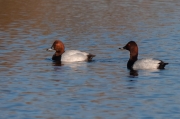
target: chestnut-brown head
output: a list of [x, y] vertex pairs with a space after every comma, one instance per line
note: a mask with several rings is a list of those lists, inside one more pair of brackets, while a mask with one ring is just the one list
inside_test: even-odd
[[63, 43], [59, 40], [55, 40], [57, 41], [54, 41], [53, 46], [52, 44], [51, 48], [47, 49], [48, 51], [55, 50], [56, 51], [54, 55], [52, 56], [52, 60], [59, 61], [61, 61], [61, 55], [65, 52], [65, 48]]
[[[57, 41], [54, 41], [53, 46], [52, 44], [51, 49], [56, 51], [56, 55], [61, 55], [65, 52], [65, 48], [63, 43], [59, 40], [55, 40]], [[50, 49], [49, 48], [49, 50], [50, 50]]]

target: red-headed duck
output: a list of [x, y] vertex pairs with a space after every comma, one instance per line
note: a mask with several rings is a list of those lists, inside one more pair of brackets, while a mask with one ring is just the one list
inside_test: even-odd
[[69, 50], [65, 51], [65, 47], [63, 43], [59, 40], [58, 40], [54, 41], [54, 42], [50, 49], [46, 49], [49, 50], [54, 50], [56, 51], [54, 55], [52, 56], [52, 60], [56, 61], [69, 62], [85, 61], [91, 61], [93, 57], [94, 57], [96, 56], [89, 53], [83, 52], [82, 52], [78, 50]]
[[132, 70], [143, 69], [164, 69], [164, 67], [169, 63], [164, 63], [163, 61], [154, 59], [144, 59], [138, 60], [138, 47], [136, 43], [137, 42], [131, 41], [127, 43], [123, 48], [118, 48], [120, 49], [124, 49], [130, 51], [130, 56], [129, 60], [127, 64], [127, 68]]

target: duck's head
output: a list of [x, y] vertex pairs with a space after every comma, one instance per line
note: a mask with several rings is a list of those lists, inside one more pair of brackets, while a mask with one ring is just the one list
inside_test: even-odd
[[118, 48], [120, 49], [124, 49], [130, 51], [130, 60], [132, 60], [136, 61], [138, 56], [138, 47], [135, 41], [131, 41], [127, 43], [123, 48]]
[[56, 52], [56, 57], [57, 55], [61, 55], [65, 52], [65, 48], [64, 45], [60, 40], [56, 40], [55, 42], [54, 40], [53, 46], [52, 44], [51, 48], [47, 49], [48, 51], [51, 50], [55, 50]]
[[123, 49], [127, 50], [131, 52], [135, 51], [138, 52], [138, 47], [135, 41], [131, 41], [127, 43], [123, 48], [119, 48], [119, 49]]

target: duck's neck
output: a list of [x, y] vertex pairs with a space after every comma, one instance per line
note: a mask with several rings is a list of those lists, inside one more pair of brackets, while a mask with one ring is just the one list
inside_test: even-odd
[[130, 52], [130, 58], [127, 64], [127, 68], [129, 69], [132, 69], [134, 64], [138, 59], [138, 52]]

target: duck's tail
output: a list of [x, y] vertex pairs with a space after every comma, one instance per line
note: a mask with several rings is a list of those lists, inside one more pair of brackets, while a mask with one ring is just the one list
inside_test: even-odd
[[160, 64], [158, 68], [159, 69], [164, 69], [166, 65], [170, 64], [169, 63], [165, 63], [162, 61], [158, 64]]
[[91, 61], [93, 58], [94, 57], [97, 55], [90, 54], [88, 55], [87, 56], [87, 61]]

